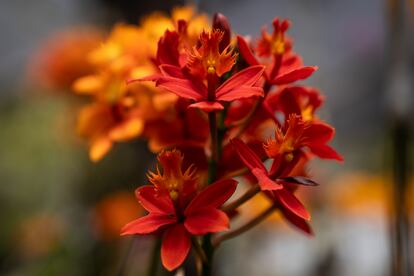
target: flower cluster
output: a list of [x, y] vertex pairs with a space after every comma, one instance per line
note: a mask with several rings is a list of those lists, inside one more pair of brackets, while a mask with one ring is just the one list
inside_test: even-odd
[[[298, 187], [318, 185], [306, 174], [306, 165], [313, 157], [342, 161], [342, 157], [328, 144], [334, 138], [335, 130], [315, 114], [325, 101], [317, 89], [299, 84], [317, 70], [317, 66], [305, 66], [300, 56], [293, 51], [293, 41], [287, 34], [290, 24], [288, 20], [274, 19], [271, 31], [264, 29], [257, 41], [233, 34], [226, 16], [216, 14], [210, 27], [204, 15], [197, 15], [189, 8], [174, 10], [171, 19], [158, 14], [145, 19], [140, 26], [117, 25], [103, 44], [88, 54], [88, 59], [96, 69], [93, 73], [79, 78], [72, 85], [77, 93], [90, 96], [94, 101], [81, 111], [78, 126], [80, 134], [90, 142], [90, 158], [95, 161], [103, 157], [114, 143], [140, 137], [148, 140], [149, 149], [158, 154], [159, 168], [148, 175], [150, 185], [136, 189], [136, 197], [148, 214], [129, 223], [122, 230], [122, 235], [153, 233], [162, 237], [161, 258], [165, 268], [173, 270], [181, 266], [193, 246], [202, 265], [204, 275], [210, 266], [214, 250], [220, 243], [249, 229], [278, 209], [286, 220], [307, 234], [313, 233], [308, 222], [311, 216], [295, 194]], [[235, 216], [242, 216], [238, 208], [259, 193], [265, 195], [272, 205], [252, 221], [238, 228], [231, 225], [230, 220]], [[227, 202], [239, 185], [233, 177], [242, 177], [250, 185], [242, 195]]]
[[196, 40], [199, 32], [208, 26], [207, 17], [203, 15], [196, 15], [192, 8], [176, 8], [170, 18], [160, 13], [155, 13], [143, 19], [139, 26], [122, 24], [116, 25], [102, 44], [85, 53], [87, 63], [94, 69], [87, 75], [80, 76], [72, 83], [72, 88], [77, 94], [89, 97], [92, 101], [80, 111], [78, 119], [78, 133], [90, 143], [90, 159], [96, 162], [107, 154], [115, 142], [127, 141], [139, 137], [145, 137], [150, 140], [150, 147], [155, 152], [159, 151], [166, 145], [177, 142], [165, 139], [166, 126], [170, 129], [176, 129], [181, 128], [184, 133], [186, 126], [182, 122], [182, 116], [198, 116], [193, 114], [179, 114], [177, 110], [181, 109], [182, 113], [187, 113], [178, 98], [161, 89], [155, 88], [153, 84], [145, 83], [127, 85], [126, 80], [132, 78], [140, 77], [158, 72], [153, 64], [171, 56], [167, 55], [154, 57], [156, 53], [159, 38], [166, 30], [178, 28], [177, 22], [184, 20], [188, 23], [186, 38], [189, 44]]
[[[239, 175], [248, 175], [253, 187], [244, 196], [223, 208], [228, 214], [261, 190], [273, 203], [271, 208], [279, 209], [287, 220], [308, 234], [313, 234], [309, 224], [310, 214], [294, 194], [298, 185], [313, 186], [317, 184], [306, 176], [305, 169], [306, 163], [314, 156], [324, 159], [342, 160], [341, 156], [327, 144], [334, 137], [334, 129], [316, 116], [315, 112], [323, 104], [323, 99], [317, 89], [295, 84], [300, 80], [308, 78], [318, 68], [314, 66], [304, 66], [300, 57], [292, 49], [292, 40], [286, 35], [289, 25], [289, 21], [274, 19], [272, 35], [264, 30], [261, 38], [254, 43], [240, 36], [233, 40], [228, 20], [223, 15], [216, 15], [211, 30], [201, 32], [198, 39], [192, 43], [188, 39], [188, 22], [179, 20], [176, 31], [166, 31], [159, 41], [157, 52], [158, 73], [129, 81], [129, 83], [152, 81], [157, 87], [171, 92], [187, 103], [187, 108], [204, 112], [209, 121], [209, 144], [200, 144], [206, 154], [204, 158], [186, 156], [190, 163], [199, 164], [204, 160], [210, 161], [210, 180], [217, 178], [228, 183], [225, 177], [239, 171]], [[143, 234], [157, 230], [164, 225], [170, 225], [164, 233], [162, 255], [164, 266], [168, 269], [174, 269], [182, 263], [190, 245], [187, 235], [200, 235], [225, 229], [226, 215], [218, 210], [232, 192], [230, 187], [220, 196], [205, 191], [220, 189], [220, 185], [213, 183], [196, 197], [193, 201], [205, 194], [211, 196], [202, 206], [211, 210], [209, 216], [202, 211], [197, 224], [202, 229], [196, 229], [187, 221], [192, 218], [193, 204], [172, 204], [184, 193], [183, 184], [179, 184], [180, 190], [169, 190], [169, 203], [162, 209], [147, 208], [151, 214], [124, 227], [123, 234]], [[175, 154], [163, 152], [158, 158], [166, 171], [162, 177], [158, 174], [149, 178], [156, 188], [145, 187], [138, 189], [137, 196], [142, 205], [146, 206], [142, 191], [146, 189], [160, 193], [170, 183], [186, 183], [190, 187], [195, 186], [184, 177], [191, 178], [189, 172], [182, 174], [178, 166], [174, 172], [182, 177], [174, 176], [169, 167], [173, 162], [166, 162], [164, 157]], [[175, 250], [180, 250], [179, 259], [176, 255], [173, 264], [169, 258], [169, 238], [174, 230], [176, 239]], [[152, 223], [149, 231], [143, 224], [155, 214], [164, 218], [157, 223]], [[183, 214], [181, 221], [185, 226], [176, 226], [178, 218], [176, 213]], [[229, 234], [225, 234], [212, 241], [217, 245]], [[268, 170], [264, 164], [264, 160], [272, 160]], [[197, 132], [208, 126], [199, 124]], [[208, 205], [216, 202], [214, 212]], [[180, 148], [187, 145], [178, 143], [174, 147]], [[234, 162], [236, 155], [241, 162]], [[269, 131], [273, 131], [274, 135], [269, 135]], [[151, 203], [156, 204], [159, 198]]]

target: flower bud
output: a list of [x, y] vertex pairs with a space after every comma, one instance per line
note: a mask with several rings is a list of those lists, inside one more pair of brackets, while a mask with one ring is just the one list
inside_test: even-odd
[[224, 50], [230, 43], [231, 37], [231, 28], [229, 23], [227, 17], [220, 13], [215, 13], [214, 17], [213, 18], [213, 29], [218, 29], [224, 33], [223, 39], [221, 41], [219, 47], [220, 52]]

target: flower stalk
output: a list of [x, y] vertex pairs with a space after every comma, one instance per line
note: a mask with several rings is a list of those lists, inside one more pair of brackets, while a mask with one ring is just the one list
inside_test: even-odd
[[273, 204], [262, 212], [257, 216], [251, 220], [239, 227], [233, 230], [226, 232], [226, 233], [219, 236], [214, 237], [212, 244], [214, 247], [218, 247], [223, 241], [236, 237], [240, 235], [254, 227], [263, 221], [277, 209], [277, 205]]
[[256, 184], [248, 189], [244, 194], [234, 201], [227, 205], [223, 206], [222, 210], [228, 213], [236, 209], [244, 203], [251, 199], [252, 198], [261, 191], [260, 186]]

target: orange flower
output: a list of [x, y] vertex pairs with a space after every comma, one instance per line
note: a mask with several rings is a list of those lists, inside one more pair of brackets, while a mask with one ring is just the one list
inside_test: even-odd
[[83, 109], [79, 115], [78, 128], [80, 135], [88, 140], [90, 144], [90, 158], [94, 161], [101, 159], [111, 148], [114, 142], [125, 141], [139, 137], [143, 132], [146, 126], [162, 118], [170, 118], [176, 116], [173, 106], [177, 100], [176, 96], [166, 92], [148, 83], [138, 83], [126, 86], [125, 80], [132, 78], [138, 78], [156, 73], [157, 69], [151, 59], [155, 54], [159, 37], [167, 29], [173, 29], [178, 26], [177, 20], [185, 19], [189, 20], [186, 31], [186, 38], [191, 40], [194, 32], [207, 24], [204, 16], [196, 16], [192, 8], [174, 9], [172, 19], [160, 13], [154, 13], [143, 19], [140, 26], [121, 24], [116, 25], [102, 45], [92, 50], [87, 56], [87, 60], [96, 67], [93, 73], [79, 78], [73, 83], [73, 90], [79, 94], [90, 96], [93, 102]]
[[136, 204], [136, 201], [133, 195], [127, 192], [116, 192], [104, 198], [98, 202], [94, 210], [94, 215], [93, 220], [94, 226], [99, 236], [104, 239], [113, 239], [119, 237], [119, 233], [121, 229], [125, 224], [133, 219], [138, 215], [142, 214], [143, 210]]
[[187, 66], [192, 74], [205, 78], [209, 74], [215, 74], [220, 77], [231, 69], [235, 63], [237, 56], [230, 48], [230, 44], [226, 46], [226, 47], [223, 51], [219, 51], [219, 45], [223, 38], [224, 34], [221, 30], [214, 30], [211, 32], [202, 32], [200, 36], [200, 42], [201, 46], [198, 48], [194, 47], [190, 53], [190, 57]]
[[53, 35], [45, 42], [34, 56], [29, 66], [29, 75], [37, 83], [55, 89], [69, 89], [74, 80], [82, 76], [93, 72], [93, 67], [85, 57], [91, 50], [98, 46], [102, 38], [100, 30], [88, 27], [70, 29], [57, 34]]
[[134, 112], [129, 112], [128, 107], [125, 103], [122, 103], [114, 105], [109, 105], [102, 103], [92, 103], [81, 110], [78, 120], [78, 131], [80, 135], [88, 140], [90, 144], [89, 156], [92, 161], [98, 161], [111, 149], [114, 142], [126, 141], [137, 137], [143, 130], [143, 120], [137, 116], [134, 116]]

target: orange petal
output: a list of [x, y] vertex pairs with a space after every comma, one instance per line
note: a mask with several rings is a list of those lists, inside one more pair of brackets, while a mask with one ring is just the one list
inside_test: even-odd
[[94, 162], [96, 162], [103, 158], [104, 155], [111, 149], [112, 145], [112, 143], [110, 139], [105, 138], [101, 138], [93, 142], [91, 146], [89, 151], [89, 155], [90, 159]]
[[89, 75], [91, 76], [86, 76], [78, 79], [74, 82], [73, 87], [73, 89], [76, 93], [89, 95], [92, 94], [97, 93], [102, 87], [102, 79], [95, 75]]
[[112, 140], [119, 141], [123, 141], [139, 136], [142, 132], [144, 127], [144, 123], [142, 119], [140, 118], [133, 118], [119, 125], [114, 128], [109, 132], [109, 136]]

